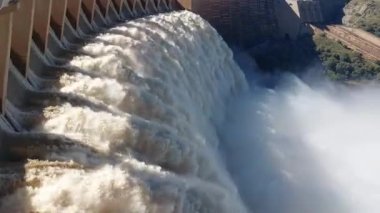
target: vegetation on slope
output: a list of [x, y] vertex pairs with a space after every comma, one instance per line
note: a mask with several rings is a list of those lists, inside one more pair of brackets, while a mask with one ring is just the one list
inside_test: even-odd
[[334, 80], [343, 81], [348, 81], [355, 80], [353, 81], [368, 80], [380, 80], [380, 62], [373, 62], [365, 59], [358, 53], [354, 52], [346, 47], [342, 44], [333, 40], [329, 39], [323, 35], [317, 35], [313, 37], [313, 39], [316, 46], [316, 50], [325, 68], [327, 76]]
[[344, 15], [343, 22], [345, 25], [362, 29], [372, 33], [380, 37], [380, 0], [351, 0], [344, 9], [345, 17]]
[[[316, 35], [312, 37], [306, 37], [293, 41], [287, 40], [273, 41], [269, 44], [263, 45], [254, 49], [251, 53], [256, 60], [258, 65], [262, 70], [267, 71], [281, 70], [297, 72], [301, 72], [316, 61], [323, 65], [326, 75], [330, 78], [337, 81], [353, 81], [380, 80], [380, 61], [375, 62], [365, 59], [360, 54], [353, 51], [336, 41], [330, 39], [322, 35]], [[343, 19], [343, 23], [348, 26], [359, 28], [380, 36], [380, 0], [349, 0], [344, 9], [345, 15]]]
[[338, 81], [355, 81], [380, 80], [380, 62], [375, 62], [365, 59], [359, 54], [349, 49], [339, 42], [332, 40], [323, 35], [316, 35], [312, 37], [307, 37], [294, 41], [279, 41], [258, 47], [251, 51], [251, 54], [255, 59], [259, 67], [265, 71], [270, 71], [281, 70], [295, 72], [302, 72], [308, 67], [315, 64], [316, 61], [321, 63], [323, 65], [325, 73], [330, 79]]

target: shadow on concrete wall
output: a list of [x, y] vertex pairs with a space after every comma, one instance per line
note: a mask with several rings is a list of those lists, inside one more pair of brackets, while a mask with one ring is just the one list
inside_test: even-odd
[[249, 54], [254, 57], [256, 61], [259, 68], [263, 71], [268, 72], [285, 71], [295, 73], [301, 73], [308, 67], [312, 64], [320, 64], [315, 44], [311, 36], [304, 36], [296, 40], [284, 39], [279, 39], [268, 42], [263, 43], [249, 50]]
[[343, 10], [345, 6], [347, 1], [345, 0], [324, 0], [326, 1], [322, 1], [321, 4], [323, 10], [323, 14], [325, 19], [325, 24], [342, 24], [342, 19], [344, 15], [344, 10]]
[[276, 16], [278, 24], [278, 38], [284, 38], [289, 37], [287, 38], [295, 39], [306, 34], [311, 34], [312, 30], [306, 23], [304, 23], [300, 17], [296, 0], [275, 0], [275, 4]]

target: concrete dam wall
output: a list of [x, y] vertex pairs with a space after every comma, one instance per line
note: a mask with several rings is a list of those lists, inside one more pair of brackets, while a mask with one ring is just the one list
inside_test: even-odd
[[200, 15], [211, 23], [227, 41], [242, 46], [249, 46], [254, 44], [264, 38], [272, 37], [277, 34], [278, 29], [275, 11], [275, 0], [196, 0], [179, 0], [182, 6]]

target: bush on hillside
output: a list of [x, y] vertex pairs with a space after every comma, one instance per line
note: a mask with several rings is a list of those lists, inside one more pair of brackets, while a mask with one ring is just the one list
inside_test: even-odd
[[361, 54], [354, 52], [346, 47], [342, 44], [333, 40], [329, 39], [323, 35], [316, 35], [313, 39], [315, 43], [318, 54], [326, 69], [326, 73], [331, 79], [341, 81], [356, 80], [354, 81], [365, 80], [380, 80], [380, 64], [364, 59]]

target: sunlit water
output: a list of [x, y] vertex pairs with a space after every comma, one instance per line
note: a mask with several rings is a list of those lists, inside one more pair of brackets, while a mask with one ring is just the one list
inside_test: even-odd
[[26, 164], [24, 186], [1, 200], [0, 212], [179, 212], [239, 212], [332, 213], [349, 212], [374, 213], [380, 211], [380, 157], [379, 153], [380, 147], [380, 88], [374, 85], [352, 88], [332, 84], [323, 80], [318, 84], [311, 85], [290, 74], [278, 75], [273, 89], [268, 89], [254, 82], [250, 91], [242, 72], [232, 58], [232, 52], [213, 28], [197, 15], [183, 11], [147, 17], [121, 24], [111, 29], [83, 47], [80, 54], [67, 65], [79, 72], [61, 76], [59, 85], [49, 89], [84, 98], [95, 104], [105, 105], [107, 110], [94, 109], [93, 105], [77, 106], [67, 103], [43, 109], [45, 121], [31, 131], [57, 134], [75, 141], [82, 146], [68, 152], [56, 148], [48, 157], [49, 161], [32, 161]]
[[50, 89], [86, 98], [95, 104], [105, 104], [109, 110], [105, 111], [96, 110], [91, 106], [75, 106], [69, 103], [48, 107], [43, 110], [46, 120], [32, 131], [58, 134], [76, 141], [89, 150], [78, 149], [71, 152], [62, 152], [59, 148], [48, 157], [52, 160], [71, 161], [81, 164], [83, 169], [62, 168], [58, 166], [32, 167], [26, 169], [25, 180], [27, 186], [4, 198], [0, 211], [15, 212], [19, 211], [58, 212], [234, 212], [246, 212], [238, 192], [218, 154], [219, 139], [217, 133], [224, 120], [227, 103], [234, 97], [248, 88], [243, 74], [232, 58], [232, 52], [214, 29], [200, 17], [190, 12], [182, 11], [152, 16], [121, 24], [96, 37], [94, 41], [84, 46], [80, 54], [67, 65], [81, 72], [70, 75], [66, 74], [61, 77], [59, 86]]

